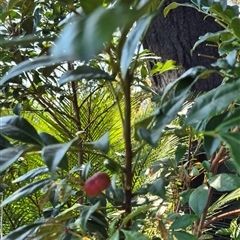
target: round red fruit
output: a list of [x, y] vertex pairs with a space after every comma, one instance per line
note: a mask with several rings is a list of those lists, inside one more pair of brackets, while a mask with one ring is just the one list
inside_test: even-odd
[[87, 195], [93, 197], [99, 195], [101, 192], [109, 187], [111, 181], [109, 175], [103, 172], [99, 172], [97, 173], [96, 173], [86, 181], [84, 185], [84, 189]]

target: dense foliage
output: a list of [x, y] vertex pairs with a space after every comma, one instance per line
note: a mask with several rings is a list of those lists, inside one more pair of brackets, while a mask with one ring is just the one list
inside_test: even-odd
[[[174, 2], [164, 9], [165, 16], [178, 7], [191, 7], [215, 19], [223, 27], [221, 31], [200, 36], [193, 49], [203, 42], [214, 45], [218, 48], [219, 56], [211, 70], [200, 66], [190, 69], [169, 85], [160, 97], [149, 86], [149, 77], [177, 68], [171, 60], [163, 64], [160, 58], [141, 48], [141, 42], [152, 20], [161, 8], [162, 2], [149, 0], [87, 1], [60, 0], [56, 1], [24, 1], [1, 1], [1, 63], [0, 126], [0, 191], [4, 198], [1, 204], [1, 212], [3, 239], [134, 239], [210, 239], [217, 235], [235, 239], [240, 238], [238, 218], [239, 208], [237, 200], [240, 196], [240, 38], [239, 6], [228, 6], [226, 2], [199, 1], [183, 4]], [[213, 73], [223, 76], [223, 83], [212, 91], [196, 96], [190, 91], [195, 81], [203, 81]], [[91, 189], [91, 197], [86, 195], [86, 182], [95, 173], [104, 171], [111, 177], [111, 185], [98, 195], [98, 191]], [[151, 72], [147, 71], [146, 62], [159, 60]], [[97, 184], [102, 191], [109, 184], [108, 180]], [[197, 178], [197, 186], [192, 185]]]

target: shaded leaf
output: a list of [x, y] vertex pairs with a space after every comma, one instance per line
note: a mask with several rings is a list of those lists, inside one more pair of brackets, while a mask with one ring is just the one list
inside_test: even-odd
[[207, 93], [196, 99], [196, 101], [192, 108], [190, 110], [188, 116], [186, 120], [186, 124], [190, 125], [195, 124], [195, 123], [207, 118], [220, 112], [230, 105], [231, 103], [240, 99], [240, 83], [239, 85], [240, 80], [237, 80], [237, 81], [219, 86], [219, 87]]
[[32, 223], [34, 224], [26, 225], [22, 226], [12, 231], [8, 234], [1, 239], [3, 240], [14, 240], [12, 239], [24, 240], [34, 231], [40, 226], [41, 226], [41, 223]]
[[55, 65], [60, 63], [64, 61], [63, 59], [59, 58], [57, 59], [53, 57], [47, 56], [41, 56], [43, 57], [38, 57], [34, 59], [27, 60], [19, 63], [18, 65], [14, 67], [1, 78], [0, 82], [0, 86], [2, 85], [12, 78], [21, 74], [24, 72], [35, 69], [40, 67], [49, 66]]
[[139, 207], [134, 211], [133, 211], [124, 218], [121, 224], [121, 226], [123, 226], [129, 221], [138, 215], [141, 214], [146, 211], [150, 209], [149, 208], [152, 206], [150, 205], [146, 205]]
[[109, 132], [106, 132], [99, 140], [92, 142], [87, 142], [83, 144], [86, 145], [86, 146], [96, 150], [102, 151], [102, 152], [107, 154], [109, 150]]
[[4, 117], [0, 117], [0, 133], [6, 136], [23, 142], [35, 144], [42, 145], [42, 142], [36, 130], [35, 129], [28, 121], [21, 117], [17, 116], [8, 116]]
[[231, 156], [233, 159], [237, 168], [239, 173], [240, 173], [240, 162], [239, 158], [240, 154], [240, 132], [233, 132], [231, 133], [220, 133], [220, 136], [223, 141], [225, 141], [229, 149]]
[[240, 24], [240, 18], [238, 17], [236, 17], [232, 19], [231, 22], [231, 26], [233, 30], [235, 35], [240, 39], [240, 26], [239, 28]]
[[208, 198], [208, 189], [206, 185], [204, 184], [194, 190], [191, 194], [189, 198], [189, 205], [196, 215], [200, 217], [206, 206]]
[[4, 137], [0, 134], [0, 150], [3, 150], [1, 149], [12, 147], [12, 144]]
[[156, 195], [162, 198], [163, 199], [165, 199], [165, 195], [166, 193], [164, 181], [161, 179], [156, 180], [153, 184], [151, 184], [148, 188], [149, 193], [153, 194], [151, 195]]
[[31, 147], [23, 146], [19, 146], [17, 147], [12, 147], [4, 149], [0, 151], [0, 162], [1, 164], [0, 173], [4, 171], [16, 161], [23, 155], [27, 152], [32, 151], [40, 150], [40, 148], [38, 147]]
[[198, 239], [194, 236], [186, 232], [180, 231], [174, 231], [173, 233], [175, 237], [179, 240], [184, 240], [182, 239], [187, 240], [196, 240]]
[[240, 177], [237, 176], [233, 174], [223, 173], [219, 174], [218, 174], [212, 177], [208, 180], [209, 185], [218, 191], [231, 191], [236, 189], [240, 187]]
[[55, 173], [56, 169], [58, 166], [65, 170], [67, 170], [68, 166], [68, 162], [66, 162], [65, 153], [66, 155], [66, 153], [72, 145], [72, 144], [78, 140], [78, 137], [75, 138], [69, 142], [64, 144], [54, 144], [43, 147], [42, 152], [41, 154], [43, 159], [50, 171], [52, 175], [52, 177]]
[[133, 30], [131, 30], [124, 44], [122, 51], [121, 60], [120, 58], [121, 70], [122, 78], [125, 79], [128, 70], [131, 62], [135, 53], [135, 51], [138, 45], [139, 44], [144, 32], [146, 31], [151, 21], [155, 15], [156, 14], [148, 14], [144, 16], [143, 16], [137, 21], [135, 26]]
[[66, 72], [66, 73], [62, 75], [59, 81], [59, 84], [62, 85], [68, 82], [80, 80], [85, 79], [89, 80], [93, 79], [97, 79], [114, 80], [115, 78], [115, 77], [110, 75], [106, 72], [98, 68], [94, 68], [89, 66], [84, 65], [86, 66], [80, 66], [75, 70]]
[[97, 203], [89, 207], [89, 206], [84, 207], [82, 210], [80, 218], [79, 218], [74, 222], [80, 225], [84, 232], [85, 230], [86, 232], [86, 225], [88, 220], [92, 213], [93, 213], [98, 209], [100, 202], [97, 202]]
[[15, 183], [28, 180], [36, 177], [37, 176], [47, 173], [49, 171], [47, 167], [46, 166], [42, 166], [42, 167], [37, 168], [30, 171], [14, 180], [11, 182]]
[[125, 239], [130, 240], [137, 240], [135, 239], [142, 240], [150, 240], [150, 238], [149, 238], [145, 235], [142, 233], [134, 231], [121, 230], [124, 234], [125, 235]]
[[176, 218], [170, 227], [170, 229], [176, 229], [185, 228], [189, 226], [194, 223], [198, 218], [199, 220], [199, 217], [195, 215], [190, 214], [186, 214]]
[[16, 191], [11, 195], [4, 200], [1, 204], [0, 206], [2, 207], [14, 201], [14, 202], [33, 193], [43, 188], [53, 180], [50, 178], [45, 178], [47, 179], [42, 179], [31, 183], [21, 188]]

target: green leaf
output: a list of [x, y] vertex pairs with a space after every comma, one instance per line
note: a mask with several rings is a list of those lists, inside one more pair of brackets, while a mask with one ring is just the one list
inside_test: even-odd
[[130, 240], [137, 240], [135, 239], [142, 240], [150, 240], [150, 238], [149, 238], [145, 235], [142, 233], [133, 231], [121, 230], [124, 234], [125, 235], [125, 239]]
[[164, 17], [166, 17], [170, 11], [179, 7], [180, 5], [180, 4], [176, 2], [172, 2], [172, 3], [168, 5], [168, 6], [164, 8]]
[[40, 134], [39, 132], [39, 135], [41, 139], [45, 146], [58, 143], [60, 142], [52, 135], [45, 132], [41, 132]]
[[225, 141], [229, 149], [231, 156], [233, 159], [237, 168], [239, 173], [240, 173], [240, 158], [239, 160], [240, 152], [240, 132], [233, 132], [231, 133], [220, 133], [220, 136], [223, 141]]
[[179, 229], [183, 228], [183, 229], [189, 226], [194, 223], [198, 218], [199, 220], [199, 217], [195, 215], [191, 214], [186, 214], [176, 218], [170, 227], [170, 229]]
[[93, 149], [101, 151], [106, 154], [108, 153], [109, 149], [109, 132], [106, 132], [100, 139], [94, 142], [87, 142], [83, 144]]
[[177, 148], [175, 152], [175, 160], [177, 166], [181, 160], [186, 153], [187, 147], [186, 145], [180, 144], [177, 146]]
[[79, 224], [83, 230], [84, 231], [86, 231], [86, 225], [88, 220], [92, 213], [93, 213], [98, 209], [100, 202], [97, 202], [97, 203], [91, 206], [86, 206], [83, 208], [81, 213], [80, 218], [79, 218], [74, 222]]
[[173, 233], [175, 237], [179, 240], [196, 240], [198, 239], [194, 236], [186, 232], [180, 231], [174, 231]]
[[21, 0], [9, 0], [8, 5], [8, 10], [14, 9], [12, 8], [19, 2], [21, 2]]
[[220, 145], [221, 142], [219, 138], [215, 138], [211, 136], [205, 135], [204, 136], [204, 148], [206, 152], [208, 158], [212, 157], [211, 156], [216, 150]]
[[194, 190], [191, 194], [189, 198], [189, 205], [195, 214], [200, 217], [206, 206], [208, 198], [208, 187], [204, 184]]
[[195, 190], [191, 189], [187, 189], [189, 190], [182, 191], [180, 194], [180, 201], [182, 205], [183, 205], [188, 202], [189, 202], [189, 200], [191, 193]]
[[4, 76], [0, 81], [0, 86], [2, 85], [12, 78], [21, 74], [24, 72], [35, 69], [40, 67], [49, 66], [55, 65], [60, 63], [64, 61], [64, 59], [59, 58], [57, 59], [53, 57], [47, 56], [41, 56], [43, 57], [38, 57], [34, 59], [24, 61], [20, 63], [16, 66], [12, 68], [9, 72], [4, 75]]
[[145, 118], [139, 122], [135, 123], [134, 127], [135, 129], [135, 134], [134, 136], [137, 141], [139, 141], [141, 139], [138, 135], [138, 129], [141, 128], [147, 128], [149, 125], [153, 120], [155, 116], [154, 115], [150, 115], [152, 116], [149, 116]]
[[113, 80], [115, 79], [114, 76], [110, 76], [109, 74], [102, 70], [98, 68], [94, 68], [89, 66], [84, 65], [86, 66], [79, 66], [76, 70], [70, 71], [62, 75], [59, 81], [59, 84], [62, 85], [69, 82], [74, 81], [85, 79], [89, 80], [94, 79], [98, 79]]
[[34, 151], [42, 149], [38, 147], [17, 146], [18, 147], [12, 147], [4, 149], [0, 151], [0, 162], [1, 164], [0, 173], [4, 171], [11, 165], [16, 161], [23, 155], [27, 152]]
[[217, 124], [219, 126], [216, 126], [216, 131], [230, 130], [229, 129], [229, 128], [237, 126], [240, 126], [240, 108], [237, 108], [233, 111], [231, 111], [227, 112], [227, 116], [226, 114], [221, 114], [225, 116], [224, 117], [222, 121]]
[[237, 101], [240, 99], [240, 80], [235, 81], [235, 82], [222, 85], [215, 89], [207, 93], [196, 99], [196, 101], [194, 105], [190, 111], [186, 120], [186, 124], [190, 125], [195, 124], [195, 123], [207, 118], [220, 112], [229, 106], [232, 102]]
[[161, 179], [159, 179], [157, 180], [152, 184], [148, 187], [148, 190], [150, 194], [159, 196], [160, 197], [163, 199], [167, 198], [165, 196], [166, 193], [164, 181]]
[[120, 234], [118, 229], [111, 237], [109, 240], [119, 240], [120, 238]]
[[231, 191], [236, 189], [240, 187], [240, 177], [237, 176], [233, 174], [223, 173], [219, 174], [218, 174], [212, 177], [208, 180], [209, 185], [218, 191]]
[[42, 225], [42, 223], [32, 223], [34, 224], [25, 225], [18, 228], [12, 231], [8, 234], [3, 237], [2, 240], [11, 240], [13, 239], [24, 240], [30, 236], [32, 232], [36, 230], [38, 227]]
[[82, 171], [81, 172], [81, 176], [84, 182], [85, 181], [86, 181], [88, 177], [89, 169], [90, 171], [91, 166], [90, 162], [87, 162], [84, 166]]
[[240, 39], [240, 26], [239, 28], [240, 24], [240, 18], [238, 17], [236, 17], [232, 19], [231, 22], [231, 26], [233, 30], [235, 35]]
[[151, 21], [155, 15], [156, 14], [149, 14], [142, 16], [136, 23], [135, 27], [128, 35], [127, 39], [124, 44], [122, 51], [121, 60], [120, 58], [121, 70], [122, 78], [125, 79], [128, 70], [131, 62], [133, 58], [135, 51], [143, 35], [143, 34], [146, 30], [151, 22]]
[[4, 137], [0, 134], [0, 150], [3, 150], [1, 149], [12, 147], [12, 144]]
[[124, 218], [121, 224], [121, 228], [123, 226], [129, 221], [138, 215], [141, 214], [146, 211], [150, 209], [149, 208], [152, 206], [150, 205], [146, 205], [139, 207], [134, 211], [133, 211]]
[[65, 170], [67, 170], [68, 166], [68, 162], [66, 162], [65, 153], [66, 155], [66, 153], [72, 145], [72, 144], [78, 140], [78, 137], [77, 137], [65, 144], [54, 144], [43, 147], [42, 152], [41, 154], [43, 159], [50, 171], [53, 177], [58, 166]]
[[36, 130], [35, 129], [28, 121], [21, 117], [17, 116], [8, 116], [4, 117], [0, 117], [0, 130], [1, 134], [14, 139], [27, 143], [30, 143], [39, 145], [43, 145], [43, 144]]
[[223, 31], [219, 31], [214, 33], [207, 33], [203, 36], [200, 36], [199, 39], [194, 45], [191, 51], [191, 55], [194, 50], [195, 50], [197, 46], [206, 41], [210, 42], [214, 42], [219, 43], [222, 36], [225, 35], [229, 35], [229, 31], [227, 30], [221, 30]]
[[40, 175], [42, 175], [48, 172], [48, 168], [46, 166], [42, 166], [42, 167], [37, 168], [30, 171], [14, 180], [11, 182], [15, 183], [23, 181], [29, 180], [36, 177]]
[[52, 49], [51, 54], [56, 58], [65, 59], [66, 61], [81, 60], [87, 61], [93, 58], [102, 51], [105, 47], [110, 41], [114, 32], [118, 27], [122, 27], [126, 24], [130, 24], [129, 28], [131, 27], [133, 22], [137, 19], [135, 11], [129, 9], [119, 4], [118, 7], [108, 8], [108, 9], [101, 7], [98, 8], [94, 11], [83, 18], [83, 17], [77, 21], [72, 22], [65, 27], [60, 38]]
[[4, 200], [1, 204], [0, 206], [2, 207], [12, 202], [16, 201], [33, 193], [43, 188], [51, 182], [53, 180], [50, 178], [45, 178], [47, 179], [42, 179], [31, 183], [21, 188], [16, 191], [11, 195]]

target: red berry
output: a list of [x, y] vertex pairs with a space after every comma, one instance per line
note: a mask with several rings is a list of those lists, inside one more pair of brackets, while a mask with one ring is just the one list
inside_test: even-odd
[[87, 195], [93, 197], [98, 195], [104, 190], [108, 188], [110, 184], [110, 178], [106, 173], [102, 172], [97, 172], [99, 173], [96, 173], [85, 182], [84, 187], [83, 187], [86, 192]]

